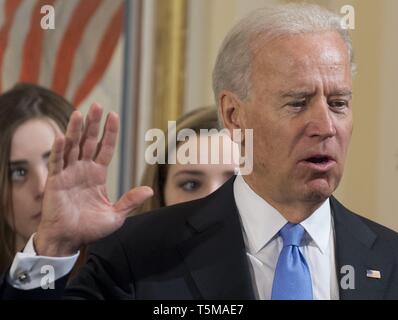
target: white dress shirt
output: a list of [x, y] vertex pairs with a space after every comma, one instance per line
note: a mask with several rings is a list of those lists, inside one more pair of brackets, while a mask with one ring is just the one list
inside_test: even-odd
[[[278, 258], [283, 246], [283, 240], [278, 234], [279, 230], [288, 222], [280, 213], [250, 188], [241, 175], [238, 175], [234, 182], [234, 196], [241, 219], [244, 237], [254, 291], [257, 299], [269, 300], [271, 297], [273, 278]], [[336, 272], [334, 248], [334, 231], [329, 198], [309, 217], [300, 223], [306, 231], [300, 249], [305, 258], [310, 269], [314, 299], [322, 299], [331, 300], [339, 299], [338, 284]]]
[[37, 256], [34, 248], [33, 241], [34, 234], [33, 234], [22, 252], [17, 253], [14, 259], [7, 279], [9, 284], [18, 289], [24, 290], [28, 290], [41, 287], [42, 286], [46, 286], [47, 280], [54, 276], [51, 282], [58, 280], [70, 272], [79, 256], [79, 252], [73, 256], [63, 257], [55, 257]]

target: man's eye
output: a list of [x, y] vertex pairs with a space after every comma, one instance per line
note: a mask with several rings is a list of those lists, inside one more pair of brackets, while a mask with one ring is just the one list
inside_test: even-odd
[[194, 181], [187, 181], [182, 183], [181, 184], [180, 182], [179, 187], [185, 191], [190, 192], [196, 191], [201, 186], [200, 182]]
[[295, 101], [288, 104], [288, 105], [293, 108], [298, 109], [304, 108], [306, 105], [306, 100], [304, 99], [305, 100]]
[[335, 100], [337, 101], [333, 101], [329, 102], [329, 106], [335, 109], [344, 109], [348, 106], [348, 102], [343, 100]]
[[10, 173], [11, 177], [11, 181], [14, 182], [20, 182], [25, 180], [27, 174], [27, 170], [23, 168], [13, 168]]

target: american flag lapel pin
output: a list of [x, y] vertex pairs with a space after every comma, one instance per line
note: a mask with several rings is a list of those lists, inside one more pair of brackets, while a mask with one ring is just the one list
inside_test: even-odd
[[373, 270], [367, 269], [366, 271], [366, 275], [368, 278], [381, 279], [381, 274], [379, 270]]

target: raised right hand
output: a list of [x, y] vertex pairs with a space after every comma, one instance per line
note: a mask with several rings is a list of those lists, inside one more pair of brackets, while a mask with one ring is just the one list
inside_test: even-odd
[[90, 109], [83, 130], [83, 117], [77, 110], [71, 116], [65, 136], [61, 135], [56, 138], [51, 153], [49, 163], [49, 173], [44, 194], [41, 221], [34, 239], [35, 248], [38, 255], [49, 256], [65, 256], [75, 254], [81, 246], [100, 239], [117, 230], [123, 223], [129, 212], [137, 207], [154, 193], [149, 187], [138, 187], [127, 192], [113, 205], [108, 199], [106, 189], [106, 182], [107, 170], [115, 149], [119, 125], [118, 115], [112, 112], [108, 115], [104, 128], [102, 139], [97, 142], [102, 114], [102, 108], [94, 102]]

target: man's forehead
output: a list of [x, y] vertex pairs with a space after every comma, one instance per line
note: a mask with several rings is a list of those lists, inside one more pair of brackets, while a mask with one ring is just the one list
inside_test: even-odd
[[315, 87], [320, 83], [324, 83], [327, 78], [328, 91], [332, 90], [331, 86], [336, 86], [336, 90], [343, 86], [349, 88], [351, 85], [351, 67], [348, 50], [347, 46], [339, 34], [334, 32], [325, 32], [321, 33], [283, 36], [272, 40], [257, 50], [253, 63], [251, 78], [254, 86], [268, 87], [269, 90], [274, 90], [281, 87], [289, 89], [302, 87], [308, 90]]
[[257, 66], [264, 65], [270, 67], [280, 67], [290, 68], [305, 67], [314, 63], [332, 68], [338, 69], [340, 66], [349, 64], [349, 57], [348, 48], [341, 36], [336, 32], [325, 32], [302, 34], [295, 34], [279, 36], [268, 41], [261, 41], [259, 37], [260, 42], [252, 47], [254, 54], [254, 62]]

